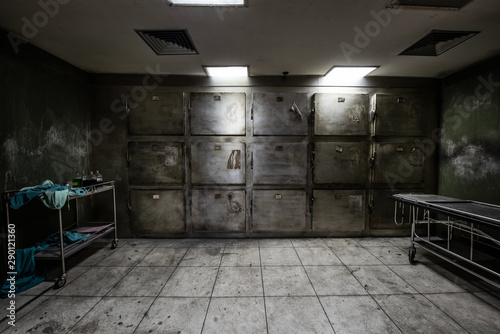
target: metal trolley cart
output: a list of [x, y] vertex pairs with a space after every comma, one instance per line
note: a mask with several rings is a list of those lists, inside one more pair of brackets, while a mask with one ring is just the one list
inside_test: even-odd
[[[500, 277], [500, 268], [498, 258], [500, 241], [490, 234], [500, 235], [499, 231], [500, 225], [500, 206], [468, 200], [464, 200], [429, 194], [396, 194], [389, 197], [395, 201], [394, 222], [399, 225], [404, 224], [411, 224], [411, 238], [409, 252], [409, 262], [414, 263], [416, 252], [415, 244], [499, 288], [500, 283], [495, 280]], [[460, 239], [460, 242], [455, 242], [455, 239]]]
[[[65, 259], [88, 245], [98, 239], [114, 232], [114, 237], [110, 248], [115, 249], [118, 243], [116, 219], [116, 197], [114, 180], [83, 187], [87, 192], [82, 195], [77, 195], [69, 196], [68, 201], [75, 201], [75, 223], [68, 227], [63, 228], [62, 211], [66, 206], [58, 210], [59, 220], [59, 237], [61, 241], [64, 239], [63, 232], [68, 231], [90, 234], [86, 241], [64, 245], [64, 242], [60, 242], [60, 246], [52, 246], [43, 250], [39, 251], [35, 253], [35, 259], [42, 260], [49, 260], [60, 259], [61, 263], [61, 276], [56, 280], [54, 288], [60, 288], [65, 285], [67, 276], [66, 270]], [[110, 191], [112, 192], [113, 220], [105, 222], [87, 222], [83, 223], [79, 221], [79, 207], [78, 203], [79, 199]], [[5, 207], [7, 221], [7, 225], [10, 225], [9, 201], [12, 196], [20, 190], [9, 191], [4, 193]]]

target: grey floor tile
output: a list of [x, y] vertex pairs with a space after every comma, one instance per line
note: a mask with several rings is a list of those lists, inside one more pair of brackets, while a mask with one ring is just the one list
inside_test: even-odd
[[113, 253], [105, 258], [96, 265], [104, 268], [104, 266], [115, 267], [130, 267], [134, 266], [146, 256], [150, 251], [151, 253], [152, 248], [132, 247], [123, 247], [115, 249]]
[[107, 257], [120, 250], [118, 249], [110, 249], [110, 247], [87, 247], [81, 250], [67, 259], [66, 260], [66, 264], [71, 267], [78, 266], [85, 267], [89, 267], [97, 265], [100, 262]]
[[153, 248], [157, 246], [159, 244], [160, 240], [156, 239], [136, 238], [132, 238], [130, 239], [119, 239], [119, 243], [121, 243], [122, 247], [147, 248]]
[[202, 334], [240, 333], [250, 334], [252, 333], [259, 334], [267, 333], [264, 301], [263, 297], [245, 297], [243, 298], [212, 298], [210, 304]]
[[348, 265], [380, 265], [383, 263], [365, 249], [361, 247], [348, 246], [346, 247], [342, 247], [332, 248], [336, 256], [341, 260], [343, 264]]
[[474, 295], [497, 309], [500, 310], [500, 293], [496, 292], [492, 291], [494, 292], [474, 292]]
[[305, 269], [317, 295], [327, 296], [328, 295], [367, 295], [367, 292], [346, 267], [342, 266], [304, 266]]
[[207, 297], [211, 296], [218, 269], [217, 267], [177, 267], [164, 287], [159, 294], [160, 296], [183, 297]]
[[131, 268], [125, 267], [92, 267], [82, 275], [58, 291], [56, 294], [66, 296], [104, 296], [129, 272]]
[[213, 293], [213, 297], [229, 297], [252, 296], [263, 296], [263, 289], [261, 271], [261, 267], [223, 267], [219, 269]]
[[209, 248], [224, 248], [227, 242], [227, 239], [193, 239], [191, 245], [191, 247], [198, 248], [198, 247]]
[[280, 248], [276, 247], [264, 248], [260, 247], [261, 266], [286, 266], [301, 265], [299, 258], [294, 248]]
[[175, 268], [173, 267], [134, 267], [106, 296], [157, 296], [164, 286]]
[[359, 247], [361, 246], [358, 242], [353, 239], [349, 238], [328, 238], [324, 240], [326, 241], [324, 242], [328, 245], [326, 246], [333, 248], [350, 246], [353, 247]]
[[111, 334], [118, 333], [133, 333], [153, 302], [155, 297], [104, 297], [89, 313], [84, 316], [81, 320], [69, 333], [80, 333], [84, 334], [93, 333], [107, 333]]
[[367, 237], [365, 238], [354, 238], [354, 240], [358, 242], [361, 246], [366, 247], [376, 247], [391, 246], [392, 244], [389, 238], [377, 238]]
[[247, 266], [260, 267], [260, 253], [259, 248], [247, 247], [226, 247], [222, 256], [221, 266]]
[[194, 242], [195, 239], [181, 238], [176, 238], [174, 239], [163, 239], [157, 244], [156, 248], [187, 248], [191, 247]]
[[288, 266], [286, 267], [264, 267], [262, 271], [264, 286], [264, 292], [265, 296], [314, 296], [316, 295], [307, 275], [303, 267], [299, 266]]
[[101, 297], [66, 297], [52, 296], [43, 302], [24, 317], [15, 323], [15, 327], [11, 327], [4, 333], [28, 333], [32, 334], [41, 333], [66, 333], [93, 307], [100, 301]]
[[438, 264], [425, 264], [429, 269], [434, 271], [438, 273], [447, 279], [451, 282], [470, 292], [497, 291], [498, 291], [498, 288], [492, 286], [485, 282], [479, 278], [451, 264], [447, 263], [442, 263]]
[[367, 250], [379, 260], [383, 263], [387, 265], [404, 264], [410, 264], [409, 261], [408, 252], [404, 252], [402, 249], [395, 246], [384, 247], [376, 246], [369, 246], [364, 248]]
[[336, 334], [367, 333], [402, 333], [399, 329], [370, 296], [328, 296], [319, 298], [329, 319], [332, 324]]
[[334, 333], [331, 325], [317, 297], [266, 297], [266, 308], [268, 324], [268, 334], [299, 333], [303, 334], [310, 333]]
[[458, 293], [456, 294], [435, 294], [425, 295], [430, 301], [464, 328], [472, 333], [500, 333], [500, 312], [499, 310], [484, 302], [472, 294], [468, 293]]
[[202, 329], [210, 298], [186, 298], [158, 297], [154, 302], [137, 328], [135, 333], [139, 334], [160, 333], [172, 333], [195, 334], [200, 334]]
[[400, 237], [388, 238], [388, 241], [393, 245], [397, 247], [399, 247], [407, 249], [410, 247], [410, 236], [409, 233], [407, 237]]
[[382, 308], [403, 333], [427, 333], [456, 334], [467, 333], [463, 328], [441, 311], [422, 295], [417, 295], [408, 294], [404, 295], [377, 295], [373, 297]]
[[220, 265], [223, 249], [215, 247], [202, 247], [198, 248], [191, 248], [187, 251], [182, 260], [179, 264], [179, 266], [218, 266]]
[[228, 239], [226, 243], [226, 248], [234, 247], [241, 248], [245, 248], [249, 247], [254, 248], [258, 248], [259, 246], [259, 240], [257, 239]]
[[186, 253], [189, 248], [177, 248], [157, 247], [144, 257], [136, 266], [177, 266], [180, 262]]
[[[9, 299], [10, 298], [0, 299], [0, 309], [2, 312], [0, 320], [6, 316], [10, 316], [10, 310], [6, 309], [9, 307], [14, 308], [15, 315], [13, 314], [14, 318], [8, 318], [0, 323], [0, 332], [9, 329], [15, 329], [8, 322], [15, 320], [14, 324], [22, 322], [22, 318], [29, 314], [39, 305], [47, 300], [51, 296], [45, 295], [39, 297], [33, 296], [24, 296], [16, 294], [15, 298]], [[14, 306], [9, 303], [14, 299]]]
[[347, 267], [356, 278], [370, 294], [389, 294], [412, 293], [417, 293], [417, 291], [410, 286], [407, 282], [402, 279], [386, 266], [351, 266]]
[[328, 247], [325, 241], [328, 239], [320, 238], [302, 238], [304, 239], [299, 238], [295, 238], [290, 240], [295, 248], [310, 248], [314, 247], [315, 248], [317, 247], [324, 248]]
[[389, 266], [395, 273], [407, 282], [420, 293], [434, 293], [457, 292], [466, 292], [459, 285], [455, 284], [435, 271], [422, 264], [414, 264], [416, 265], [411, 265]]
[[323, 248], [296, 248], [296, 251], [299, 257], [301, 262], [303, 266], [310, 265], [342, 265], [341, 261], [338, 258], [328, 247]]
[[293, 247], [293, 244], [292, 244], [290, 239], [259, 239], [259, 247], [265, 247], [263, 248], [272, 247], [278, 247], [280, 248]]

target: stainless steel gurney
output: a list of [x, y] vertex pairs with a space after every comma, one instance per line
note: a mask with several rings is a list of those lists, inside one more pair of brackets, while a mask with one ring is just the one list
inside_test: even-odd
[[413, 194], [396, 194], [389, 197], [395, 201], [394, 222], [399, 225], [404, 224], [411, 224], [411, 241], [408, 255], [411, 264], [415, 261], [416, 250], [415, 244], [497, 287], [500, 287], [500, 263], [498, 254], [500, 254], [500, 242], [494, 235], [500, 236], [500, 206], [474, 201], [457, 199], [443, 196], [428, 194]]

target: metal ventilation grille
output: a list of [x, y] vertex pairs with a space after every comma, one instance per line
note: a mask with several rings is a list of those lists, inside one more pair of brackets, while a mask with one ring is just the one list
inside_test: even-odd
[[463, 7], [473, 0], [391, 0], [387, 6], [389, 8], [401, 6], [419, 8], [423, 7], [441, 9], [448, 9], [457, 10]]
[[151, 48], [157, 55], [183, 55], [198, 54], [198, 52], [188, 33], [187, 29], [173, 29], [169, 30], [135, 30], [139, 35]]
[[430, 33], [399, 54], [400, 55], [407, 55], [430, 56], [437, 56], [445, 52], [458, 45], [480, 32], [464, 31], [455, 31], [433, 30]]

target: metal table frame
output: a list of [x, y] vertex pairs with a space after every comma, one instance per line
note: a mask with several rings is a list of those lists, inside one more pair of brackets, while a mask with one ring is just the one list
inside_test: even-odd
[[[415, 244], [420, 247], [495, 286], [500, 288], [500, 283], [485, 276], [489, 275], [493, 278], [500, 278], [500, 270], [489, 268], [478, 262], [475, 256], [476, 243], [482, 240], [494, 246], [500, 246], [500, 241], [482, 230], [485, 226], [496, 229], [500, 229], [500, 206], [474, 201], [451, 198], [437, 195], [419, 194], [396, 194], [389, 197], [395, 201], [394, 214], [394, 222], [399, 225], [406, 224], [411, 224], [411, 238], [408, 256], [410, 263], [414, 263], [416, 252]], [[451, 247], [454, 231], [459, 231], [467, 236], [469, 252], [466, 256], [455, 251]], [[446, 238], [442, 241], [446, 244], [441, 246], [433, 240], [431, 228], [432, 224], [445, 226]], [[417, 227], [420, 223], [427, 225], [427, 236], [421, 236], [417, 234]], [[444, 219], [437, 219], [432, 216], [439, 215], [447, 217]], [[461, 265], [458, 261], [462, 261], [470, 266]]]
[[[114, 232], [114, 238], [112, 241], [111, 248], [116, 249], [118, 240], [117, 231], [116, 206], [116, 194], [114, 181], [109, 181], [89, 186], [83, 187], [87, 192], [82, 195], [69, 196], [68, 201], [75, 200], [75, 224], [63, 229], [62, 209], [67, 207], [64, 205], [58, 212], [60, 247], [53, 246], [39, 252], [35, 252], [35, 258], [41, 260], [49, 260], [60, 259], [61, 263], [61, 276], [56, 280], [54, 288], [60, 288], [65, 285], [67, 277], [65, 259], [96, 240], [110, 233]], [[92, 196], [99, 193], [102, 193], [112, 191], [113, 211], [113, 220], [106, 222], [85, 222], [85, 226], [81, 226], [79, 219], [79, 209], [78, 200], [85, 197]], [[90, 234], [86, 241], [67, 245], [63, 244], [63, 231], [83, 231], [90, 227], [94, 227], [98, 224], [110, 224], [103, 230]], [[4, 193], [4, 196], [7, 226], [11, 225], [9, 212], [11, 209], [9, 205], [10, 199], [20, 190], [12, 190]]]

